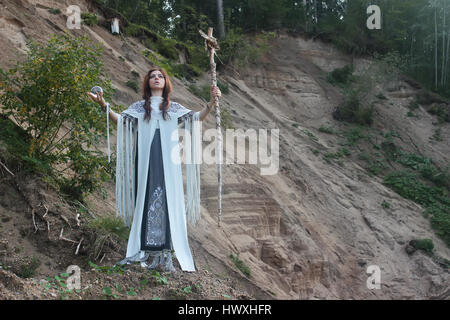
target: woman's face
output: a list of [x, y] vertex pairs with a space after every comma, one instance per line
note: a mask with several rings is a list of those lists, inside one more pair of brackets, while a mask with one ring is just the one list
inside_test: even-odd
[[152, 72], [149, 79], [149, 83], [150, 89], [163, 89], [165, 85], [165, 80], [164, 76], [160, 71], [156, 70]]

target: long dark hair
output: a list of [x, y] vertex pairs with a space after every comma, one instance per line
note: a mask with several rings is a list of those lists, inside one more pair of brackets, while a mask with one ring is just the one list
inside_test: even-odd
[[148, 121], [151, 119], [151, 112], [152, 110], [150, 98], [151, 96], [151, 91], [149, 83], [150, 76], [153, 71], [160, 71], [163, 75], [165, 79], [165, 84], [162, 95], [163, 100], [159, 108], [162, 112], [164, 121], [171, 117], [168, 115], [168, 111], [170, 103], [170, 98], [169, 96], [172, 90], [172, 85], [169, 77], [167, 73], [163, 68], [159, 67], [154, 67], [149, 70], [147, 74], [144, 78], [143, 87], [143, 98], [145, 101], [144, 107], [145, 113], [144, 119]]

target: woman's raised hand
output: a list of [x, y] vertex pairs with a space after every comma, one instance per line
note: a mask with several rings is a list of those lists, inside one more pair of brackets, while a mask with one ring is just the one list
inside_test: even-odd
[[91, 99], [93, 101], [97, 103], [103, 108], [107, 107], [106, 106], [106, 102], [103, 97], [103, 92], [99, 92], [96, 94], [89, 92], [87, 92], [87, 94]]

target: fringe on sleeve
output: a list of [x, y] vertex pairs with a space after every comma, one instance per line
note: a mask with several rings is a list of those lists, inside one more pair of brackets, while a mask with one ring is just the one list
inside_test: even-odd
[[137, 134], [137, 121], [132, 117], [125, 114], [118, 116], [117, 135], [117, 149], [116, 172], [116, 217], [122, 217], [126, 226], [131, 226], [135, 205], [135, 169], [136, 144]]
[[186, 183], [187, 205], [187, 219], [190, 224], [196, 225], [201, 217], [200, 206], [200, 165], [202, 161], [201, 128], [200, 113], [196, 112], [190, 117], [185, 120], [185, 147], [186, 159], [185, 157], [186, 165]]

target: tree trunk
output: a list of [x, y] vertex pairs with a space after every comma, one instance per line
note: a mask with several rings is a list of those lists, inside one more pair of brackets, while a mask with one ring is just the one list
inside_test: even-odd
[[217, 11], [218, 23], [219, 35], [219, 39], [221, 39], [225, 38], [224, 16], [223, 13], [223, 0], [218, 0], [216, 1], [217, 5]]
[[450, 27], [447, 33], [447, 42], [446, 57], [444, 79], [444, 87], [446, 86], [447, 82], [448, 75], [449, 63], [449, 59], [450, 41]]
[[443, 35], [442, 46], [442, 63], [441, 82], [441, 86], [444, 87], [444, 79], [445, 61], [445, 44], [446, 26], [446, 9], [444, 4], [443, 9], [443, 15], [444, 13], [443, 20], [443, 27], [442, 31]]
[[435, 87], [437, 90], [438, 84], [438, 60], [437, 62], [438, 57], [438, 53], [437, 38], [438, 40], [437, 31], [437, 4], [435, 7]]

